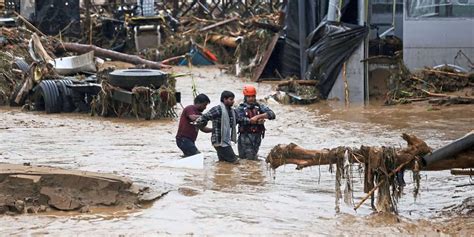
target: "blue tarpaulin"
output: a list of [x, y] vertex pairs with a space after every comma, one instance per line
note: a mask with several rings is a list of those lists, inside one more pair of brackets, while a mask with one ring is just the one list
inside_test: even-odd
[[[214, 62], [207, 58], [201, 51], [197, 49], [198, 48], [194, 46], [190, 49], [192, 50], [188, 53], [191, 55], [191, 59], [192, 65], [214, 65]], [[178, 65], [183, 66], [188, 65], [188, 58], [183, 58]]]

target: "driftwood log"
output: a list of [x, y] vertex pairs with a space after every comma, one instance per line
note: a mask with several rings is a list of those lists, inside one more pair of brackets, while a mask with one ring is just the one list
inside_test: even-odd
[[240, 37], [224, 36], [226, 35], [213, 34], [208, 37], [208, 40], [216, 44], [223, 45], [221, 46], [226, 46], [231, 48], [235, 48], [240, 44], [241, 40], [241, 38]]
[[[340, 147], [329, 149], [313, 150], [307, 149], [292, 143], [288, 145], [278, 145], [273, 148], [265, 160], [274, 169], [286, 164], [293, 164], [297, 165], [297, 169], [302, 169], [311, 166], [335, 164], [339, 159], [343, 159], [346, 150], [352, 154], [349, 158], [349, 162], [354, 163], [367, 163], [369, 160], [382, 155], [383, 151], [387, 149], [383, 147], [377, 147], [361, 146], [360, 148]], [[395, 165], [399, 165], [415, 158], [419, 159], [426, 154], [430, 153], [433, 150], [422, 140], [413, 135], [403, 134], [402, 137], [407, 143], [407, 147], [402, 149], [394, 148], [395, 153], [394, 155]], [[470, 149], [461, 153], [450, 159], [442, 160], [421, 168], [424, 170], [443, 170], [455, 168], [474, 168], [474, 150]], [[409, 164], [404, 168], [413, 169], [413, 164]]]
[[162, 64], [163, 63], [147, 60], [135, 55], [130, 55], [110, 50], [101, 48], [93, 45], [87, 45], [75, 43], [60, 43], [55, 47], [57, 52], [62, 50], [74, 52], [81, 54], [88, 53], [86, 52], [94, 51], [94, 56], [109, 58], [113, 60], [121, 61], [138, 65], [144, 65], [152, 69], [156, 69], [169, 68], [170, 66]]

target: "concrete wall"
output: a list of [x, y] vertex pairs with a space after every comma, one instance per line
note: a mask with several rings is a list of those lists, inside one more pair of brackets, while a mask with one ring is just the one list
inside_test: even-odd
[[[346, 78], [348, 86], [349, 102], [354, 103], [364, 103], [365, 87], [364, 85], [365, 81], [365, 77], [364, 64], [360, 61], [364, 59], [364, 44], [361, 44], [357, 50], [353, 53], [346, 63]], [[328, 96], [328, 99], [337, 99], [342, 102], [346, 101], [345, 100], [345, 84], [343, 76], [342, 69], [335, 83]]]

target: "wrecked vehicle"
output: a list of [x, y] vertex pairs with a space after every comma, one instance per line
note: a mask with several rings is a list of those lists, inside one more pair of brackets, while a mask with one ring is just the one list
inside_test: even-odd
[[[19, 57], [5, 53], [4, 66], [6, 72], [13, 72], [17, 69], [18, 75], [5, 75], [5, 88], [3, 92], [4, 104], [11, 100], [10, 104], [24, 106], [24, 109], [44, 111], [48, 113], [71, 112], [89, 112], [103, 116], [133, 116], [139, 118], [151, 119], [175, 116], [174, 107], [179, 102], [180, 94], [175, 91], [175, 85], [173, 76], [160, 70], [150, 69], [132, 69], [123, 71], [107, 68], [103, 68], [97, 73], [97, 66], [105, 63], [94, 55], [98, 54], [133, 62], [137, 64], [144, 63], [152, 67], [160, 67], [158, 63], [144, 60], [136, 56], [127, 55], [98, 48], [94, 48], [78, 56], [71, 56], [55, 58], [52, 51], [54, 39], [40, 37], [34, 33], [30, 34], [30, 40], [17, 38], [21, 31], [3, 28], [7, 39], [5, 47], [12, 47], [20, 51], [22, 56], [31, 63]], [[80, 45], [71, 45], [81, 50], [85, 49]], [[24, 44], [15, 43], [19, 41]], [[28, 30], [23, 32], [28, 34]]]

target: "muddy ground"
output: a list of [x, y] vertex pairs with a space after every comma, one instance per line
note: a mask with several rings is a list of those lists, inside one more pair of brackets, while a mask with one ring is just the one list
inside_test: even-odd
[[[451, 234], [470, 235], [474, 230], [473, 203], [468, 198], [474, 196], [474, 189], [468, 176], [452, 176], [448, 171], [422, 172], [421, 195], [415, 200], [411, 194], [413, 185], [410, 172], [406, 172], [407, 187], [399, 205], [399, 216], [373, 214], [368, 202], [355, 213], [350, 205], [342, 204], [340, 214], [335, 213], [335, 179], [326, 166], [298, 171], [292, 165], [281, 168], [274, 173], [262, 162], [243, 162], [239, 165], [216, 163], [217, 158], [208, 134], [199, 134], [197, 145], [206, 156], [204, 169], [167, 168], [167, 163], [178, 160], [181, 154], [174, 141], [178, 120], [143, 121], [95, 117], [84, 114], [62, 114], [48, 115], [37, 112], [23, 112], [18, 109], [2, 107], [0, 111], [0, 162], [19, 164], [46, 165], [97, 172], [112, 173], [128, 177], [138, 184], [151, 185], [165, 183], [173, 187], [171, 192], [146, 209], [130, 211], [118, 210], [104, 210], [81, 215], [58, 212], [42, 215], [0, 216], [0, 227], [5, 234], [107, 235], [134, 234], [169, 234], [173, 235], [196, 234], [218, 235], [225, 234], [300, 234], [305, 235], [332, 234]], [[375, 103], [365, 107], [353, 105], [347, 108], [335, 102], [324, 102], [309, 106], [277, 105], [270, 101], [269, 106], [277, 113], [277, 120], [266, 123], [268, 130], [260, 151], [262, 159], [275, 144], [295, 142], [307, 148], [370, 145], [404, 146], [400, 133], [405, 132], [415, 134], [435, 148], [444, 145], [474, 129], [474, 105], [433, 107], [426, 104], [383, 107]], [[232, 77], [215, 68], [194, 68], [193, 72], [199, 92], [207, 93], [215, 106], [223, 89], [234, 91], [241, 101], [240, 89], [245, 82], [241, 79]], [[183, 94], [183, 105], [191, 104], [191, 77], [178, 78], [177, 87]], [[272, 85], [258, 84], [258, 97], [262, 98], [271, 93]], [[356, 179], [354, 197], [356, 201], [364, 196], [361, 180]], [[188, 68], [178, 68], [178, 72], [188, 72]]]
[[87, 213], [94, 209], [103, 208], [126, 209], [131, 210], [151, 203], [164, 195], [168, 192], [168, 188], [159, 186], [149, 187], [134, 185], [132, 181], [126, 178], [115, 175], [92, 172], [80, 171], [43, 166], [32, 166], [28, 163], [20, 164], [4, 164], [0, 163], [0, 214], [10, 215], [30, 213], [34, 214], [48, 212], [55, 210], [66, 211], [77, 211], [81, 213]]

